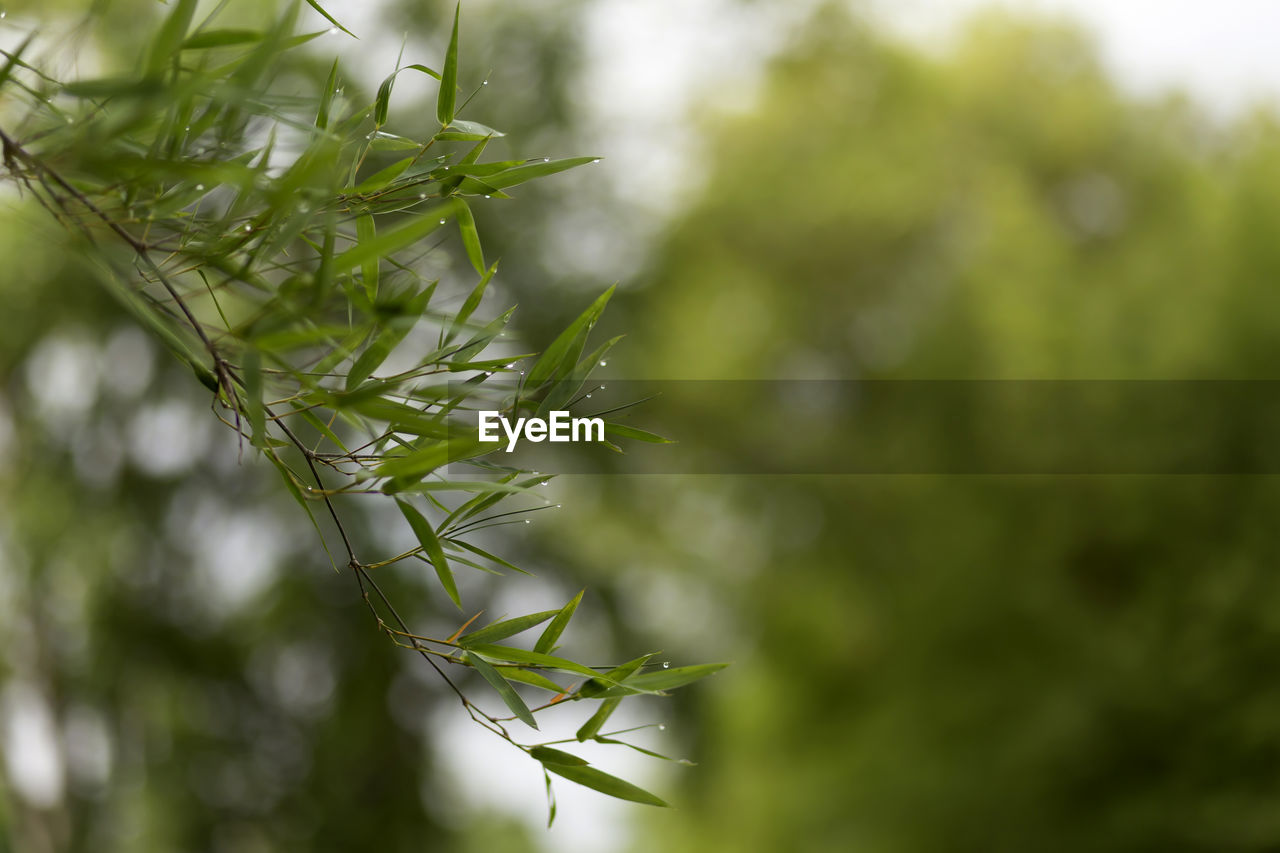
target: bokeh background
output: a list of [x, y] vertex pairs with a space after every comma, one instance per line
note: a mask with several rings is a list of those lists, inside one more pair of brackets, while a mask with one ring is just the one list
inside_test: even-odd
[[[610, 756], [603, 764], [669, 796], [677, 810], [645, 810], [560, 784], [560, 818], [546, 831], [541, 775], [472, 725], [415, 660], [376, 632], [349, 579], [331, 571], [305, 520], [208, 412], [208, 396], [62, 254], [56, 228], [35, 205], [4, 189], [0, 215], [0, 850], [773, 851], [1276, 850], [1280, 845], [1280, 483], [1268, 476], [570, 476], [547, 487], [564, 508], [497, 541], [538, 579], [472, 583], [501, 612], [555, 606], [587, 586], [573, 645], [627, 656], [658, 648], [673, 661], [734, 660], [727, 673], [631, 713], [652, 746], [697, 761], [693, 769]], [[463, 84], [490, 81], [467, 117], [502, 125], [513, 156], [602, 155], [603, 163], [537, 185], [477, 217], [489, 251], [505, 260], [491, 307], [515, 299], [522, 335], [542, 342], [605, 285], [622, 282], [601, 331], [627, 334], [605, 375], [651, 379], [1277, 379], [1280, 368], [1280, 64], [1271, 51], [1280, 11], [1263, 2], [817, 3], [467, 0], [463, 5]], [[407, 61], [435, 61], [450, 8], [421, 0], [325, 4], [362, 39], [322, 38], [308, 74], [321, 81], [336, 51], [354, 86], [371, 95], [403, 42]], [[159, 3], [116, 0], [60, 68], [66, 73], [129, 62]], [[9, 49], [34, 25], [56, 33], [84, 12], [84, 3], [8, 2], [0, 39]], [[758, 452], [737, 438], [744, 410], [692, 411], [686, 428], [714, 434], [723, 454]], [[403, 78], [391, 116], [398, 133], [413, 136], [433, 87]], [[428, 580], [403, 574], [389, 581], [414, 617], [433, 616]], [[228, 12], [252, 24], [272, 5], [231, 2]], [[371, 516], [359, 536], [375, 542], [385, 520]]]

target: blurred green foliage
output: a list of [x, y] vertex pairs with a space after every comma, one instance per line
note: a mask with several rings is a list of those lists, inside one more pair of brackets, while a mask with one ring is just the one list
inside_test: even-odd
[[[700, 505], [730, 531], [699, 548], [696, 526], [656, 507], [655, 487], [610, 482], [604, 503], [647, 506], [673, 534], [665, 548], [645, 543], [645, 563], [686, 566], [678, 584], [740, 630], [737, 673], [683, 721], [702, 771], [685, 777], [687, 808], [652, 828], [637, 850], [837, 851], [1268, 850], [1279, 844], [1280, 695], [1270, 663], [1280, 654], [1280, 578], [1274, 573], [1280, 494], [1272, 477], [915, 477], [687, 479], [682, 510]], [[632, 342], [661, 376], [868, 378], [1190, 379], [1274, 377], [1280, 322], [1275, 284], [1280, 129], [1270, 112], [1215, 126], [1180, 98], [1136, 102], [1107, 79], [1088, 40], [1072, 28], [993, 15], [977, 18], [952, 48], [936, 56], [905, 48], [828, 7], [771, 67], [759, 102], [748, 112], [715, 120], [709, 145], [716, 162], [702, 198], [674, 222], [645, 298], [634, 302]], [[707, 404], [684, 425], [733, 448], [744, 413]]]

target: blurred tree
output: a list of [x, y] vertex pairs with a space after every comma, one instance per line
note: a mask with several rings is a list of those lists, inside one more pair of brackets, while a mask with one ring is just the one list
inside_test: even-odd
[[[680, 814], [649, 818], [637, 849], [706, 850], [1270, 850], [1280, 842], [1274, 757], [1280, 749], [1280, 695], [1268, 673], [1280, 647], [1274, 517], [1280, 496], [1271, 477], [938, 477], [934, 476], [599, 482], [601, 512], [586, 543], [566, 528], [551, 533], [584, 564], [620, 553], [619, 584], [644, 566], [649, 584], [676, 584], [647, 611], [652, 622], [702, 644], [708, 637], [688, 623], [730, 621], [738, 667], [710, 704], [686, 705], [681, 727], [700, 762]], [[1215, 127], [1179, 98], [1140, 102], [1119, 94], [1100, 69], [1089, 40], [1068, 26], [981, 16], [949, 52], [932, 57], [886, 40], [836, 7], [827, 7], [771, 70], [756, 107], [712, 126], [715, 161], [702, 199], [672, 225], [646, 293], [629, 301], [630, 346], [662, 377], [790, 378], [1106, 379], [1271, 378], [1280, 325], [1273, 282], [1280, 134], [1269, 113]], [[678, 433], [714, 436], [725, 453], [747, 454], [743, 412], [713, 399], [685, 411]], [[618, 514], [653, 518], [642, 536], [608, 520]], [[671, 581], [652, 578], [661, 566], [686, 568]], [[1240, 426], [1223, 422], [1220, 444]]]

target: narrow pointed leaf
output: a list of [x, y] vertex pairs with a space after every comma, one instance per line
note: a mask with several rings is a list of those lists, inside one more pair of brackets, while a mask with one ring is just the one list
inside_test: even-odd
[[261, 357], [256, 349], [250, 349], [245, 352], [243, 360], [243, 369], [245, 410], [251, 429], [251, 443], [257, 447], [265, 447], [265, 411], [263, 405], [263, 384], [261, 366]]
[[453, 574], [435, 531], [425, 517], [409, 504], [398, 499], [396, 502], [423, 548], [424, 551], [435, 569], [442, 585], [453, 603], [461, 609], [460, 599]]
[[589, 766], [572, 766], [544, 763], [544, 767], [549, 771], [584, 786], [616, 798], [633, 802], [661, 807], [670, 807], [667, 803], [655, 795], [631, 783]]
[[569, 623], [583, 597], [585, 590], [582, 590], [562, 608], [556, 616], [543, 632], [534, 646], [534, 651], [543, 654], [549, 654], [554, 648], [559, 638]]
[[334, 259], [335, 270], [341, 272], [357, 267], [362, 267], [371, 260], [386, 257], [417, 242], [434, 232], [444, 223], [440, 222], [450, 210], [451, 205], [445, 205], [425, 212], [398, 227], [382, 233], [372, 240], [360, 242], [344, 252]]
[[442, 69], [437, 105], [437, 117], [442, 126], [446, 126], [453, 121], [456, 101], [460, 2], [456, 7], [451, 37]]
[[633, 691], [650, 693], [664, 691], [678, 688], [700, 679], [711, 675], [727, 667], [729, 663], [712, 663], [667, 669], [663, 669], [636, 675], [627, 680], [625, 685], [610, 687], [598, 695], [603, 696], [621, 696]]
[[[599, 297], [567, 328], [556, 338], [529, 372], [527, 380], [528, 386], [535, 387], [556, 376], [562, 368], [562, 364], [577, 346], [577, 352], [581, 351], [581, 341], [594, 325], [617, 286], [612, 286]], [[576, 365], [576, 354], [572, 362]]]
[[529, 754], [534, 758], [545, 764], [553, 764], [563, 766], [585, 766], [590, 763], [586, 760], [567, 752], [547, 746], [536, 746], [531, 749]]
[[[648, 654], [618, 666], [606, 673], [603, 677], [617, 683], [623, 683], [646, 663], [654, 654]], [[593, 679], [582, 686], [579, 691], [579, 695], [585, 698], [594, 698], [603, 694], [609, 687], [608, 682], [597, 679]]]
[[619, 698], [611, 698], [603, 701], [597, 710], [576, 733], [577, 741], [582, 742], [594, 738], [608, 719], [623, 700]]
[[463, 658], [473, 666], [476, 670], [499, 694], [509, 709], [522, 721], [534, 729], [539, 728], [532, 713], [513, 687], [509, 684], [495, 668], [481, 657], [467, 652]]
[[592, 678], [598, 677], [598, 673], [585, 666], [563, 658], [538, 653], [513, 647], [487, 644], [472, 645], [471, 650], [499, 661], [520, 664], [527, 664], [544, 668], [563, 671]]
[[458, 223], [463, 244], [469, 259], [477, 273], [484, 274], [486, 269], [483, 254], [475, 221], [470, 208], [463, 199], [459, 198], [455, 200], [457, 205], [455, 213]]
[[315, 0], [306, 0], [307, 4], [310, 6], [335, 27], [354, 38], [359, 38], [346, 28], [333, 17]]
[[478, 630], [462, 636], [457, 640], [457, 644], [465, 648], [479, 644], [490, 643], [512, 636], [542, 623], [556, 615], [558, 611], [550, 610], [496, 622]]
[[494, 262], [484, 273], [478, 283], [469, 295], [453, 320], [446, 336], [446, 341], [452, 339], [459, 329], [463, 327], [479, 305], [490, 282], [496, 273], [498, 262]]

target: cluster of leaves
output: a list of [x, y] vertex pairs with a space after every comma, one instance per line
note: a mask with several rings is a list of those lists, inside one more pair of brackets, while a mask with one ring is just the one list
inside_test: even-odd
[[[648, 654], [618, 666], [590, 666], [554, 654], [581, 596], [559, 609], [503, 620], [467, 633], [479, 613], [446, 639], [416, 634], [377, 584], [377, 570], [405, 560], [431, 566], [449, 600], [463, 608], [454, 573], [458, 566], [496, 573], [520, 569], [466, 537], [528, 510], [494, 512], [509, 497], [533, 494], [546, 475], [492, 463], [464, 415], [488, 399], [509, 413], [569, 406], [615, 338], [586, 355], [586, 342], [612, 291], [602, 294], [540, 354], [495, 354], [515, 308], [483, 322], [475, 317], [498, 265], [486, 261], [471, 209], [476, 199], [505, 199], [512, 187], [592, 162], [595, 158], [484, 161], [486, 147], [501, 132], [457, 116], [470, 98], [458, 101], [458, 15], [439, 71], [422, 64], [397, 65], [367, 105], [346, 98], [337, 61], [316, 98], [282, 94], [276, 82], [287, 55], [324, 32], [295, 35], [296, 5], [265, 30], [218, 29], [214, 14], [197, 23], [195, 0], [176, 0], [133, 74], [63, 83], [24, 58], [32, 40], [5, 56], [0, 89], [27, 107], [14, 129], [0, 128], [8, 174], [83, 242], [84, 258], [99, 279], [213, 391], [215, 413], [273, 465], [324, 541], [330, 524], [343, 551], [325, 546], [336, 565], [344, 561], [383, 631], [422, 657], [448, 683], [473, 719], [539, 761], [544, 770], [622, 799], [663, 806], [661, 799], [547, 743], [518, 744], [506, 725], [516, 719], [537, 730], [537, 712], [568, 699], [600, 702], [575, 739], [622, 744], [604, 725], [626, 696], [661, 694], [719, 670], [722, 665], [656, 667]], [[406, 552], [371, 562], [358, 558], [339, 509], [352, 495], [380, 495], [395, 502], [419, 543]], [[438, 132], [422, 140], [387, 131], [394, 80], [406, 70], [436, 78]], [[456, 311], [438, 307], [435, 251], [456, 238], [479, 279]], [[455, 683], [448, 666], [470, 667], [498, 693], [512, 715], [500, 718], [482, 711]], [[549, 622], [530, 650], [502, 642]], [[545, 691], [550, 699], [532, 708], [515, 685]], [[393, 353], [407, 369], [382, 370]], [[457, 480], [458, 463], [475, 473]]]

